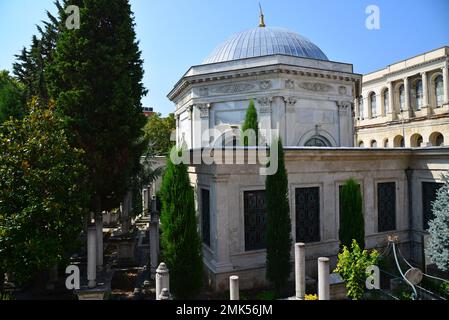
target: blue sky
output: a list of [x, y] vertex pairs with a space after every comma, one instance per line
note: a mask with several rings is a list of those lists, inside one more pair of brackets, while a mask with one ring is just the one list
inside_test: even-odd
[[[449, 1], [445, 0], [316, 0], [261, 0], [265, 13], [267, 26], [284, 27], [295, 31], [311, 40], [320, 47], [330, 60], [352, 63], [356, 72], [365, 73], [379, 69], [394, 62], [449, 44]], [[173, 106], [166, 96], [173, 86], [190, 66], [201, 63], [217, 45], [233, 34], [258, 25], [258, 0], [131, 0], [137, 23], [136, 29], [145, 61], [145, 84], [149, 91], [148, 96], [143, 99], [143, 104], [151, 107], [165, 115], [173, 111]], [[29, 45], [32, 35], [36, 33], [35, 25], [45, 18], [45, 10], [54, 11], [53, 0], [0, 0], [0, 69], [11, 70], [15, 54], [19, 52], [24, 45]], [[365, 10], [368, 5], [376, 5], [380, 8], [381, 30], [368, 30], [365, 26], [366, 15]]]

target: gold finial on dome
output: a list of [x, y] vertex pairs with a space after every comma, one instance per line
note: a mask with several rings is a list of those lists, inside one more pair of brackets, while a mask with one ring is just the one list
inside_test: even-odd
[[260, 13], [260, 20], [259, 27], [266, 27], [264, 19], [264, 16], [261, 4], [260, 3], [259, 1]]

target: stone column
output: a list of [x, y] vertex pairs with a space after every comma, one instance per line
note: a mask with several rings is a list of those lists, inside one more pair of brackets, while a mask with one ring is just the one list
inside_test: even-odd
[[129, 232], [130, 228], [130, 219], [129, 215], [132, 207], [132, 192], [128, 191], [121, 205], [121, 214], [122, 232], [123, 234], [127, 234]]
[[397, 111], [395, 108], [394, 91], [393, 82], [389, 82], [388, 85], [388, 92], [389, 106], [389, 110], [387, 113], [388, 116], [392, 115], [391, 116], [391, 120], [393, 120], [397, 119]]
[[97, 268], [102, 271], [103, 265], [103, 257], [104, 253], [103, 240], [103, 215], [99, 213], [96, 217], [95, 221], [96, 227], [96, 240], [97, 254], [97, 258], [96, 263], [97, 261]]
[[405, 118], [410, 118], [412, 115], [412, 111], [410, 101], [410, 85], [409, 80], [408, 78], [404, 78], [404, 105], [403, 116], [405, 116]]
[[448, 103], [449, 105], [449, 64], [448, 60], [446, 60], [445, 65], [442, 70], [443, 76], [443, 81], [444, 95], [444, 99], [443, 104], [447, 105]]
[[230, 300], [240, 300], [239, 295], [239, 277], [237, 276], [231, 276], [230, 279]]
[[156, 300], [160, 300], [160, 297], [163, 289], [167, 289], [169, 293], [170, 289], [169, 270], [166, 265], [165, 263], [161, 263], [158, 268], [156, 272]]
[[159, 249], [159, 214], [156, 212], [154, 210], [151, 216], [150, 235], [150, 270], [151, 278], [154, 279], [158, 265]]
[[[195, 148], [199, 148], [207, 146], [210, 142], [210, 136], [209, 127], [210, 111], [211, 105], [205, 103], [203, 104], [197, 104], [196, 107], [198, 115], [195, 116], [196, 126], [194, 129], [195, 141], [196, 141]], [[201, 164], [201, 159], [199, 159], [199, 160]]]
[[423, 90], [423, 104], [422, 109], [430, 107], [429, 106], [429, 98], [428, 83], [428, 79], [426, 71], [421, 73], [422, 78]]
[[295, 246], [295, 276], [296, 298], [299, 300], [304, 300], [305, 296], [305, 289], [306, 284], [305, 277], [305, 243], [296, 243]]
[[96, 226], [95, 224], [91, 224], [88, 228], [87, 250], [88, 267], [87, 266], [88, 276], [88, 287], [91, 288], [95, 288], [96, 286], [96, 272], [97, 252], [97, 248], [96, 241], [97, 235], [96, 230]]
[[272, 111], [271, 104], [272, 99], [269, 97], [264, 97], [257, 99], [258, 109], [259, 112], [260, 126], [262, 130], [266, 131], [261, 133], [264, 135], [268, 145], [272, 144], [271, 143], [271, 132], [269, 131], [272, 127], [271, 118]]
[[329, 259], [327, 258], [322, 257], [318, 259], [318, 294], [319, 300], [330, 300], [330, 290], [329, 275], [330, 277], [329, 268]]
[[144, 216], [148, 215], [149, 209], [149, 187], [147, 187], [142, 190], [142, 210], [143, 216]]

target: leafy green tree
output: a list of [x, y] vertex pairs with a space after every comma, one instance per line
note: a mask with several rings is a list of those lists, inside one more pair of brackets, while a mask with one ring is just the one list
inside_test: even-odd
[[343, 186], [341, 190], [340, 197], [341, 206], [340, 207], [340, 226], [339, 235], [341, 246], [350, 247], [354, 239], [362, 249], [365, 248], [365, 228], [363, 211], [362, 206], [362, 198], [360, 186], [354, 179], [349, 179]]
[[202, 285], [202, 248], [201, 239], [197, 229], [197, 221], [195, 212], [194, 197], [194, 191], [190, 183], [186, 165], [180, 164], [175, 166], [168, 157], [166, 170], [163, 177], [160, 193], [162, 203], [161, 222], [161, 227], [162, 231], [161, 242], [163, 250], [163, 256], [167, 265], [170, 270], [170, 288], [177, 299], [190, 299], [196, 297], [200, 290]]
[[252, 99], [251, 99], [249, 104], [248, 111], [247, 109], [245, 120], [243, 125], [242, 128], [243, 133], [244, 133], [248, 130], [252, 130], [255, 134], [255, 141], [251, 141], [248, 136], [244, 136], [243, 143], [244, 147], [251, 146], [257, 146], [259, 142], [259, 137], [258, 118], [257, 111], [254, 104], [254, 100]]
[[[108, 211], [118, 207], [139, 169], [141, 156], [146, 148], [143, 129], [146, 119], [142, 113], [141, 97], [147, 93], [143, 86], [143, 65], [134, 28], [134, 18], [128, 0], [73, 0], [70, 4], [79, 6], [81, 17], [80, 29], [70, 30], [63, 28], [59, 31], [58, 39], [52, 62], [46, 69], [47, 82], [50, 95], [55, 99], [58, 112], [64, 117], [67, 127], [73, 135], [71, 142], [74, 146], [85, 150], [83, 161], [87, 167], [91, 198], [89, 206], [92, 212], [99, 214], [103, 211]], [[64, 12], [60, 21], [65, 21], [67, 17]]]
[[[19, 81], [24, 87], [25, 98], [29, 101], [34, 97], [37, 97], [41, 104], [45, 106], [49, 104], [49, 96], [45, 71], [46, 67], [52, 64], [53, 60], [53, 56], [56, 46], [56, 44], [61, 26], [61, 19], [54, 16], [47, 10], [47, 15], [48, 21], [43, 21], [43, 27], [37, 25], [38, 35], [33, 35], [31, 44], [28, 50], [25, 46], [22, 50], [16, 57], [16, 61], [13, 65], [13, 73]], [[64, 13], [64, 8], [60, 1], [54, 1], [60, 16]], [[63, 3], [66, 5], [67, 1]]]
[[433, 210], [434, 218], [429, 223], [429, 231], [430, 235], [429, 248], [425, 251], [433, 263], [434, 262], [440, 270], [449, 271], [449, 175], [443, 175], [443, 179], [444, 183], [443, 187], [438, 190], [436, 199], [433, 203]]
[[146, 139], [148, 139], [150, 148], [153, 154], [160, 156], [166, 156], [171, 150], [175, 146], [175, 141], [171, 141], [172, 134], [176, 129], [176, 123], [175, 119], [174, 114], [170, 114], [168, 117], [164, 118], [159, 114], [155, 114], [150, 116], [146, 125], [144, 129]]
[[376, 265], [380, 254], [375, 250], [370, 253], [366, 250], [361, 249], [356, 240], [352, 240], [351, 249], [346, 246], [343, 247], [343, 251], [338, 256], [337, 268], [333, 271], [340, 274], [340, 275], [346, 283], [346, 287], [348, 291], [348, 297], [354, 300], [359, 300], [364, 294], [366, 286], [366, 279], [371, 275], [366, 272], [366, 270], [369, 266]]
[[34, 105], [29, 115], [21, 120], [16, 119], [5, 122], [0, 129], [0, 270], [12, 273], [19, 284], [35, 278], [44, 271], [60, 262], [77, 248], [77, 239], [82, 226], [83, 212], [83, 205], [85, 201], [84, 182], [85, 168], [81, 163], [82, 151], [72, 148], [69, 144], [62, 120], [55, 116], [52, 108], [43, 110]]
[[292, 245], [291, 230], [291, 223], [288, 196], [288, 178], [285, 166], [283, 146], [280, 139], [273, 142], [278, 144], [278, 171], [273, 175], [267, 176], [266, 181], [267, 213], [267, 277], [274, 285], [276, 293], [279, 295], [287, 282], [291, 272], [290, 255]]
[[0, 71], [0, 124], [7, 120], [11, 118], [19, 118], [23, 117], [26, 112], [26, 105], [23, 90], [23, 86], [10, 76], [7, 71]]

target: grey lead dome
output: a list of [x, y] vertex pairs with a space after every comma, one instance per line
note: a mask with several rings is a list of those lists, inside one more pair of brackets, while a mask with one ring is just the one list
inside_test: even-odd
[[279, 54], [323, 60], [328, 60], [327, 56], [321, 51], [321, 49], [309, 40], [296, 33], [283, 28], [265, 27], [259, 27], [241, 32], [233, 36], [223, 43], [219, 45], [203, 63], [204, 64], [216, 63], [241, 59]]

